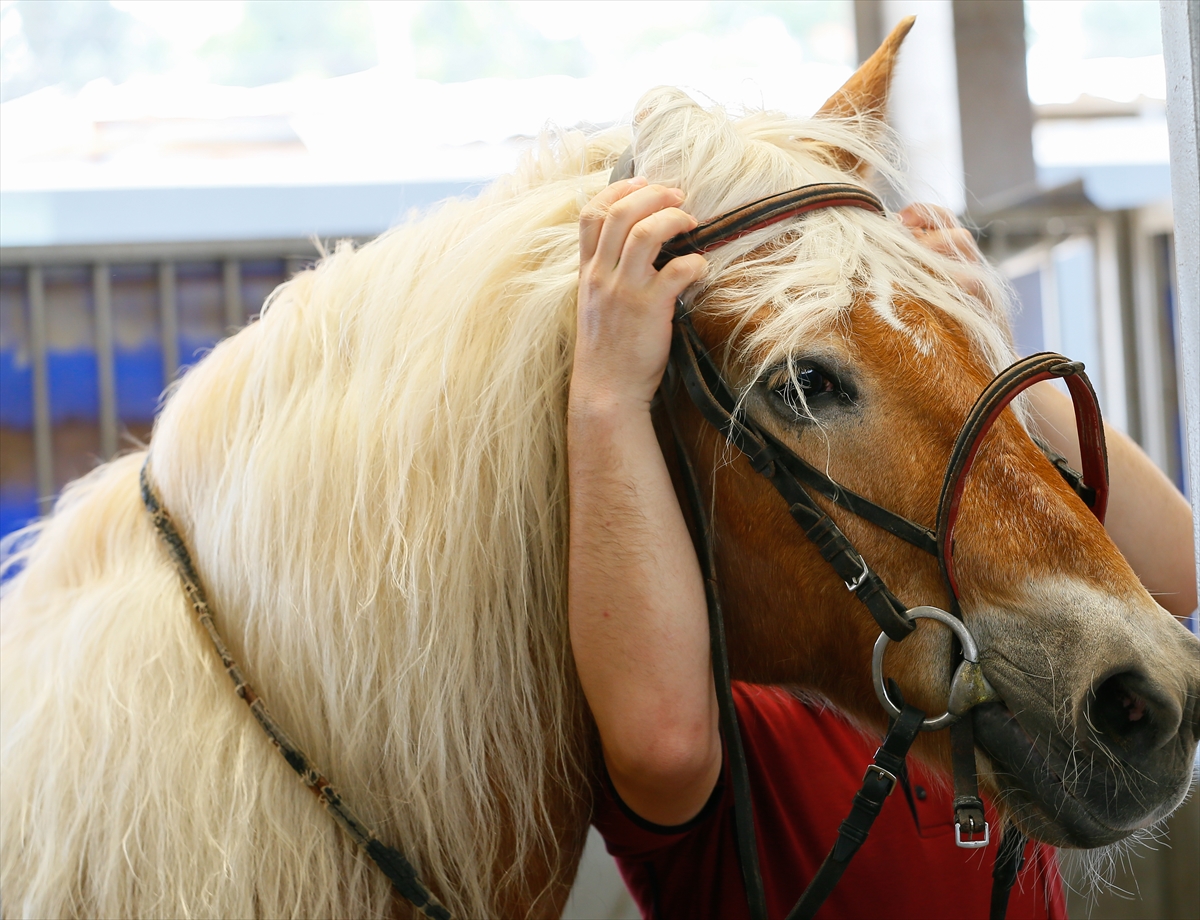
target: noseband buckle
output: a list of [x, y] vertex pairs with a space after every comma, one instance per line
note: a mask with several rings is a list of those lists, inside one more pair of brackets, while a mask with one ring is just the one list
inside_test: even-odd
[[[983, 822], [982, 831], [976, 830], [973, 819], [971, 825], [967, 830], [967, 838], [964, 838], [962, 825], [956, 821], [954, 826], [955, 830], [955, 841], [957, 846], [961, 848], [974, 849], [986, 848], [990, 841], [990, 828], [987, 820]], [[973, 839], [978, 833], [982, 833], [982, 839]]]

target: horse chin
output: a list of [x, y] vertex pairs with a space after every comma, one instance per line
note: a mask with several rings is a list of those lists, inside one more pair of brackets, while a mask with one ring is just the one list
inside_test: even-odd
[[998, 788], [1005, 811], [1029, 836], [1055, 846], [1073, 848], [1092, 848], [1109, 845], [1131, 835], [1138, 827], [1114, 827], [1098, 814], [1093, 806], [1070, 792], [1064, 784], [1058, 769], [1036, 745], [1011, 711], [1002, 703], [989, 703], [975, 707], [972, 712], [976, 743], [992, 762], [992, 779]]

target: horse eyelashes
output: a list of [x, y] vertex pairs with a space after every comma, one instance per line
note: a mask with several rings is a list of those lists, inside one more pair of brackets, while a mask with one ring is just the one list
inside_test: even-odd
[[777, 397], [794, 413], [803, 417], [811, 416], [813, 403], [828, 395], [843, 400], [850, 400], [849, 396], [841, 386], [836, 377], [818, 366], [804, 366], [793, 371], [782, 369], [774, 374], [768, 385]]
[[801, 371], [796, 377], [800, 388], [807, 397], [826, 392], [834, 392], [836, 388], [834, 382], [820, 371], [815, 368], [808, 368]]

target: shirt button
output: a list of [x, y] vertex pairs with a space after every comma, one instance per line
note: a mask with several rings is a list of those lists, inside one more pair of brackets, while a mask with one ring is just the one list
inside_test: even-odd
[[917, 799], [923, 801], [927, 798], [927, 792], [925, 788], [918, 784], [915, 788], [915, 794]]

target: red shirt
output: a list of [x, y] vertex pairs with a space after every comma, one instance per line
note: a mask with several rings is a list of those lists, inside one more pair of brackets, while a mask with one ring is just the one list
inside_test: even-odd
[[[760, 863], [770, 918], [785, 918], [827, 854], [878, 745], [833, 711], [823, 711], [776, 688], [735, 683], [733, 687], [749, 769]], [[945, 784], [910, 759], [911, 808], [901, 787], [887, 800], [866, 841], [817, 915], [822, 918], [988, 918], [996, 840], [983, 851], [956, 847], [952, 822], [952, 794]], [[660, 920], [749, 917], [736, 851], [732, 794], [727, 767], [702, 812], [685, 825], [665, 828], [638, 817], [618, 798], [607, 778], [598, 794], [593, 822], [602, 835], [644, 917]], [[1011, 894], [1007, 918], [1066, 918], [1066, 906], [1054, 849], [1037, 844], [1027, 851], [1026, 863]], [[987, 817], [995, 833], [995, 814], [988, 808]]]

